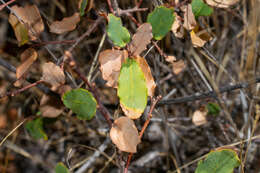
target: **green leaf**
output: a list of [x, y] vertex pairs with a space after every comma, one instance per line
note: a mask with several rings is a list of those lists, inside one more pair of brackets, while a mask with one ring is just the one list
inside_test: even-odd
[[191, 2], [192, 7], [192, 11], [194, 14], [194, 15], [196, 18], [200, 16], [210, 16], [213, 12], [213, 8], [209, 7], [208, 5], [203, 2], [203, 0], [192, 0], [192, 4]]
[[221, 109], [220, 108], [218, 104], [214, 103], [208, 103], [208, 105], [206, 106], [208, 110], [208, 114], [213, 115], [215, 116], [219, 114]]
[[78, 118], [82, 120], [88, 120], [92, 119], [95, 115], [96, 111], [96, 104], [97, 104], [95, 99], [90, 92], [84, 89], [80, 88], [78, 89], [74, 89], [69, 91], [64, 94], [62, 99], [65, 106], [70, 109], [75, 113], [76, 113]]
[[121, 25], [123, 24], [122, 23], [120, 18], [113, 15], [114, 14], [109, 14], [108, 17], [108, 25], [107, 30], [109, 38], [112, 40], [115, 46], [124, 47], [130, 40], [130, 35], [127, 29]]
[[69, 173], [69, 171], [67, 167], [61, 162], [60, 162], [56, 165], [55, 169], [55, 173]]
[[43, 129], [43, 118], [41, 117], [39, 118], [37, 118], [28, 122], [27, 122], [25, 126], [28, 131], [33, 138], [35, 139], [39, 139], [44, 138], [42, 139], [47, 140], [48, 138], [46, 134]]
[[136, 113], [142, 114], [146, 106], [147, 102], [147, 98], [148, 92], [144, 75], [142, 70], [139, 65], [135, 60], [131, 58], [127, 58], [123, 65], [122, 65], [118, 81], [118, 94], [120, 101], [120, 103], [125, 109], [130, 110]]
[[80, 16], [83, 16], [85, 14], [85, 10], [87, 6], [88, 2], [88, 0], [82, 0], [80, 7]]
[[154, 39], [159, 40], [160, 40], [170, 31], [175, 18], [174, 13], [174, 9], [170, 8], [167, 8], [163, 6], [157, 6], [154, 11], [149, 14], [148, 17], [147, 22], [151, 24], [152, 26], [152, 31]]
[[239, 166], [240, 165], [240, 161], [235, 151], [234, 151], [230, 149], [220, 149], [222, 150], [213, 151], [208, 154], [205, 160], [201, 160], [198, 164], [198, 166], [195, 172], [196, 173], [233, 173], [233, 169]]

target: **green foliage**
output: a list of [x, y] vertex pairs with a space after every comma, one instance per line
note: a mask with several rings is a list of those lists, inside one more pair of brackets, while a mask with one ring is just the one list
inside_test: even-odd
[[67, 167], [61, 162], [60, 162], [56, 165], [55, 169], [55, 173], [69, 173], [69, 171]]
[[95, 115], [96, 111], [96, 104], [97, 104], [95, 99], [90, 92], [84, 89], [80, 88], [78, 89], [74, 89], [65, 93], [62, 98], [63, 102], [66, 107], [71, 109], [74, 113], [76, 113], [78, 118], [82, 120], [88, 120], [92, 119]]
[[152, 26], [152, 31], [154, 39], [159, 40], [160, 40], [170, 31], [175, 18], [174, 13], [174, 9], [170, 8], [167, 8], [163, 6], [158, 6], [160, 7], [156, 7], [154, 11], [149, 14], [148, 17], [147, 22], [151, 24]]
[[214, 115], [215, 116], [219, 114], [221, 109], [220, 108], [218, 104], [214, 103], [208, 103], [208, 105], [206, 106], [208, 110], [208, 114], [210, 115]]
[[127, 46], [126, 45], [130, 40], [130, 35], [128, 31], [125, 27], [122, 26], [122, 23], [120, 18], [113, 15], [114, 14], [109, 14], [108, 17], [108, 23], [107, 32], [109, 37], [113, 42], [115, 46], [123, 47]]
[[142, 113], [146, 107], [147, 101], [148, 90], [147, 90], [145, 78], [142, 70], [139, 65], [134, 59], [130, 58], [128, 58], [122, 65], [118, 81], [118, 94], [120, 101], [121, 104], [126, 108], [131, 110], [135, 112]]
[[44, 138], [42, 139], [47, 140], [48, 138], [46, 134], [43, 129], [43, 118], [41, 117], [39, 118], [37, 118], [26, 123], [26, 126], [25, 126], [31, 136], [35, 139], [39, 139]]
[[88, 2], [88, 0], [82, 0], [80, 7], [80, 16], [83, 16], [85, 14], [85, 10], [87, 6]]
[[191, 2], [192, 7], [192, 11], [194, 14], [194, 15], [196, 18], [200, 16], [208, 16], [212, 14], [213, 12], [213, 8], [209, 7], [208, 5], [203, 2], [203, 0], [192, 0], [192, 4]]
[[195, 172], [196, 173], [232, 173], [234, 168], [238, 167], [240, 165], [240, 161], [235, 151], [234, 151], [230, 149], [220, 149], [222, 150], [213, 151], [209, 153], [204, 161], [201, 160], [198, 164], [198, 166]]

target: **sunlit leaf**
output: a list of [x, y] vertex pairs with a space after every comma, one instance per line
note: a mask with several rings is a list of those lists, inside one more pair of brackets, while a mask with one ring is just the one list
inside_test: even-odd
[[200, 16], [208, 16], [212, 14], [213, 13], [213, 9], [203, 2], [203, 0], [192, 0], [192, 4], [191, 2], [192, 7], [192, 11], [194, 15], [196, 18]]
[[195, 172], [196, 173], [232, 173], [234, 169], [240, 165], [240, 161], [235, 151], [231, 149], [221, 149], [219, 150], [210, 152], [207, 156], [205, 160], [201, 160], [198, 164], [198, 166]]
[[134, 119], [139, 118], [143, 112], [146, 106], [147, 102], [147, 98], [148, 92], [146, 84], [146, 81], [143, 72], [138, 63], [134, 59], [128, 58], [124, 63], [122, 66], [119, 77], [118, 82], [118, 93], [117, 93], [119, 97], [121, 106], [124, 109], [129, 111], [124, 111], [129, 118]]
[[114, 14], [109, 14], [108, 17], [108, 23], [107, 32], [109, 37], [113, 42], [115, 46], [124, 47], [130, 40], [130, 35], [128, 31], [125, 27], [122, 26], [122, 23], [120, 18], [113, 15]]
[[96, 104], [97, 104], [95, 99], [90, 92], [84, 89], [80, 88], [78, 89], [74, 89], [65, 93], [62, 98], [63, 102], [66, 107], [70, 109], [75, 113], [76, 113], [78, 118], [82, 120], [89, 120], [93, 118], [95, 116], [96, 112]]
[[33, 138], [35, 139], [39, 139], [44, 138], [42, 139], [47, 140], [48, 138], [46, 134], [43, 129], [43, 118], [41, 117], [39, 118], [37, 118], [26, 123], [26, 126], [25, 126], [28, 131]]
[[152, 26], [152, 31], [154, 39], [159, 40], [160, 40], [170, 31], [175, 18], [174, 15], [174, 10], [171, 8], [167, 8], [163, 6], [158, 6], [160, 7], [156, 7], [154, 11], [149, 14], [148, 17], [147, 22], [151, 24]]

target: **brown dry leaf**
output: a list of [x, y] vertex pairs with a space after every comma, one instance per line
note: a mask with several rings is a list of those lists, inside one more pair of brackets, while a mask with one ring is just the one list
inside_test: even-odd
[[133, 56], [137, 56], [141, 54], [139, 53], [142, 53], [142, 51], [146, 50], [147, 45], [151, 42], [151, 40], [153, 37], [152, 31], [152, 27], [151, 24], [147, 23], [145, 23], [138, 27], [137, 32], [133, 35], [132, 40], [129, 46], [129, 49], [131, 53]]
[[55, 117], [59, 116], [62, 112], [63, 111], [62, 109], [63, 105], [61, 101], [62, 100], [57, 97], [49, 96], [47, 95], [43, 95], [43, 96], [40, 102], [40, 112], [41, 112], [43, 117], [55, 118]]
[[143, 57], [138, 56], [138, 57], [135, 58], [143, 72], [145, 77], [147, 89], [148, 89], [148, 96], [151, 96], [151, 98], [154, 94], [154, 92], [156, 85], [153, 78], [150, 68], [146, 61]]
[[30, 40], [36, 40], [40, 33], [44, 30], [44, 25], [39, 11], [36, 5], [27, 5], [24, 7], [20, 7], [16, 5], [15, 5], [11, 7], [12, 9], [18, 17], [20, 17], [23, 22], [28, 30], [28, 33]]
[[80, 20], [80, 16], [79, 13], [74, 13], [74, 15], [73, 16], [64, 18], [60, 21], [54, 21], [50, 26], [50, 32], [58, 34], [62, 34], [66, 32], [71, 31], [75, 29], [77, 24]]
[[240, 1], [241, 0], [205, 0], [206, 3], [211, 6], [221, 8], [227, 8], [233, 5], [234, 5]]
[[132, 120], [127, 117], [120, 117], [114, 121], [113, 125], [110, 131], [110, 137], [113, 143], [122, 151], [132, 153], [136, 153], [137, 149], [136, 149], [138, 144], [141, 142], [139, 137], [138, 135], [138, 131], [135, 125], [133, 120]]
[[52, 85], [52, 88], [56, 88], [61, 85], [65, 83], [65, 76], [63, 70], [58, 66], [51, 62], [50, 62], [43, 64], [42, 68], [43, 70], [43, 74], [41, 79], [46, 82]]
[[175, 17], [176, 16], [173, 24], [171, 30], [177, 38], [183, 38], [184, 34], [184, 29], [182, 25], [181, 18], [181, 17], [176, 14], [178, 13], [175, 13]]
[[172, 66], [173, 73], [177, 75], [185, 69], [186, 65], [184, 61], [182, 60], [180, 60], [172, 63], [173, 67]]
[[197, 126], [203, 125], [203, 124], [207, 123], [206, 114], [207, 116], [207, 111], [206, 109], [204, 110], [197, 110], [193, 113], [192, 120], [193, 124], [195, 124]]
[[5, 114], [0, 114], [0, 129], [3, 129], [7, 127], [7, 119]]
[[192, 7], [191, 4], [189, 4], [185, 6], [184, 13], [184, 22], [183, 27], [187, 29], [187, 30], [191, 30], [195, 28], [197, 24], [196, 21], [195, 17], [192, 11]]
[[101, 69], [103, 79], [107, 81], [106, 85], [112, 87], [116, 88], [117, 86], [117, 82], [119, 75], [122, 63], [123, 63], [125, 58], [128, 56], [127, 51], [115, 50], [108, 49], [103, 51], [99, 54], [100, 71]]
[[36, 50], [32, 48], [30, 48], [26, 49], [21, 55], [21, 58], [22, 64], [19, 65], [16, 70], [16, 78], [18, 79], [14, 84], [14, 86], [19, 87], [22, 85], [23, 79], [21, 77], [25, 75], [25, 74], [31, 66], [36, 60], [38, 55], [37, 54]]

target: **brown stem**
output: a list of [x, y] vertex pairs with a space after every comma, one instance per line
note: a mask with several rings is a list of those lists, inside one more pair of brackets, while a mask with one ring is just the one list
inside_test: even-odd
[[[155, 107], [158, 102], [162, 97], [160, 96], [157, 97], [152, 99], [150, 109], [148, 115], [148, 117], [145, 122], [139, 134], [139, 138], [141, 139], [144, 133], [144, 132], [148, 126], [150, 121], [152, 117], [152, 113]], [[133, 153], [130, 153], [128, 156], [128, 157], [125, 169], [124, 168], [124, 173], [127, 173], [128, 172], [129, 164], [130, 166], [131, 159], [133, 155]]]
[[59, 41], [48, 41], [37, 43], [32, 45], [32, 47], [36, 47], [52, 44], [70, 44], [75, 43], [75, 40], [63, 40]]
[[1, 98], [8, 96], [14, 96], [22, 92], [35, 86], [45, 81], [41, 80], [38, 80], [40, 81], [37, 81], [34, 83], [28, 85], [24, 87], [12, 92], [8, 92], [5, 94], [1, 96], [0, 97]]
[[118, 14], [119, 16], [129, 13], [137, 12], [141, 11], [145, 11], [149, 9], [147, 8], [141, 8], [133, 7], [135, 8], [123, 10], [121, 9], [118, 10]]
[[138, 9], [141, 5], [143, 0], [140, 0], [137, 5], [137, 7]]
[[111, 1], [109, 0], [107, 0], [107, 3], [109, 7], [110, 12], [114, 14], [115, 16], [115, 13], [112, 7]]

